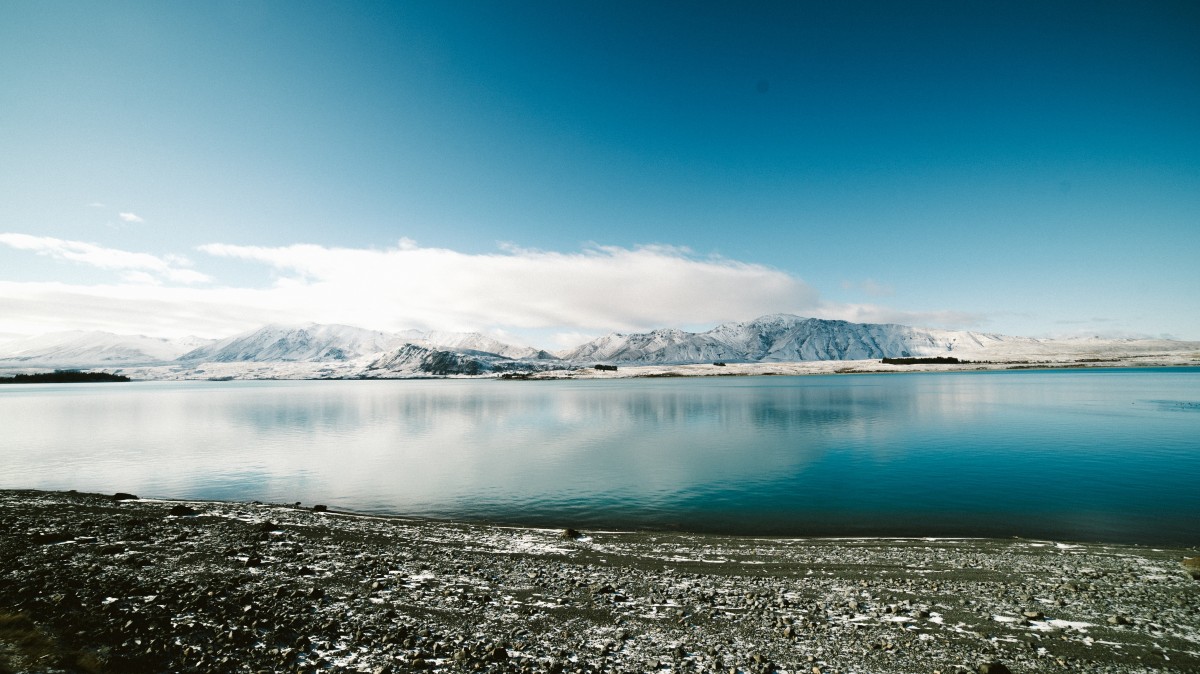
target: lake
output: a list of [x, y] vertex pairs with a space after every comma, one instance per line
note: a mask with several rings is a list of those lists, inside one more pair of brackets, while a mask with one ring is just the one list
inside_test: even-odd
[[0, 487], [134, 492], [144, 497], [319, 503], [346, 510], [576, 528], [642, 528], [764, 535], [990, 536], [1193, 545], [1200, 540], [1200, 369], [1178, 368], [813, 376], [531, 381], [463, 380], [209, 382], [143, 382], [128, 384], [11, 385], [0, 388]]

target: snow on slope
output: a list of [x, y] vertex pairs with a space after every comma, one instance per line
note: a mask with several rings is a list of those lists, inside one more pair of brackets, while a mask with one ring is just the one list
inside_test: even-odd
[[7, 341], [0, 344], [0, 363], [10, 366], [78, 367], [116, 365], [150, 364], [171, 361], [186, 352], [211, 341], [192, 337], [173, 340], [136, 335], [121, 335], [100, 331], [66, 331]]
[[411, 343], [456, 351], [476, 351], [499, 355], [511, 359], [554, 359], [553, 354], [530, 347], [524, 347], [507, 344], [477, 332], [463, 333], [435, 331], [423, 333], [415, 331], [400, 333], [406, 336], [413, 335]]
[[720, 361], [735, 362], [787, 362], [825, 360], [852, 360], [900, 357], [954, 356], [963, 358], [980, 357], [997, 349], [1035, 351], [1041, 340], [970, 332], [924, 329], [892, 324], [863, 324], [776, 314], [749, 321], [723, 324], [703, 333], [691, 333], [678, 330], [661, 330], [629, 335], [611, 334], [559, 355], [567, 361], [643, 364], [672, 364]]
[[365, 376], [384, 376], [409, 373], [418, 373], [438, 375], [475, 375], [490, 372], [525, 371], [545, 370], [560, 367], [558, 359], [549, 358], [512, 359], [500, 354], [468, 349], [447, 350], [409, 343], [382, 354], [367, 365], [364, 372]]
[[298, 327], [271, 325], [232, 337], [186, 354], [179, 360], [194, 362], [311, 362], [344, 361], [380, 355], [408, 344], [415, 344], [427, 349], [466, 352], [476, 351], [511, 359], [554, 358], [550, 354], [527, 347], [512, 346], [478, 333], [426, 332], [411, 330], [395, 333], [376, 331], [341, 325], [308, 324]]
[[183, 354], [178, 360], [193, 362], [245, 362], [346, 361], [381, 352], [396, 346], [399, 338], [389, 333], [341, 325], [308, 324], [300, 327], [271, 325], [234, 336]]

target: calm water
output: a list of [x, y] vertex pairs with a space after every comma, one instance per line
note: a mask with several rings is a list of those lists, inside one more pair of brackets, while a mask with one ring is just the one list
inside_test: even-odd
[[761, 534], [834, 535], [977, 535], [1186, 544], [1200, 544], [1200, 369], [1162, 369], [648, 380], [520, 382], [482, 381], [216, 382], [4, 386], [0, 392], [0, 487], [129, 491], [142, 496], [317, 503], [353, 510], [576, 527], [639, 527]]

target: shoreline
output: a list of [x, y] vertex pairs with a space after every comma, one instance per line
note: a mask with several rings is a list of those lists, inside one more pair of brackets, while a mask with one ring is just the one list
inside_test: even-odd
[[0, 672], [256, 672], [604, 672], [962, 672], [1109, 671], [1194, 671], [1200, 667], [1200, 585], [1181, 561], [1199, 554], [1191, 549], [1006, 539], [774, 538], [635, 531], [588, 531], [571, 538], [556, 530], [321, 511], [293, 506], [212, 501], [115, 500], [109, 495], [5, 489], [0, 500]]
[[[797, 376], [822, 375], [1073, 370], [1112, 370], [1154, 368], [1200, 368], [1200, 352], [1163, 354], [1126, 354], [1088, 357], [1036, 354], [1027, 359], [965, 361], [951, 364], [885, 364], [880, 359], [737, 363], [731, 362], [720, 365], [705, 363], [645, 365], [617, 365], [614, 370], [598, 370], [591, 366], [533, 371], [490, 372], [476, 375], [436, 375], [420, 372], [396, 372], [373, 376], [362, 375], [356, 363], [298, 362], [284, 364], [265, 362], [206, 363], [187, 368], [171, 365], [108, 365], [80, 366], [76, 369], [128, 377], [135, 382], [166, 381], [385, 381], [452, 380], [566, 380], [741, 377], [750, 376]], [[53, 371], [52, 365], [11, 367], [0, 363], [0, 377]]]
[[778, 363], [729, 363], [719, 366], [712, 364], [652, 365], [619, 366], [615, 371], [586, 368], [575, 370], [552, 370], [511, 378], [522, 380], [601, 379], [734, 377], [743, 376], [789, 376], [970, 372], [1038, 371], [1055, 370], [1112, 370], [1150, 368], [1200, 368], [1200, 362], [1195, 357], [1157, 356], [1142, 356], [1098, 361], [1093, 359], [1048, 361], [979, 361], [948, 364], [886, 364], [877, 359], [849, 361], [809, 361]]

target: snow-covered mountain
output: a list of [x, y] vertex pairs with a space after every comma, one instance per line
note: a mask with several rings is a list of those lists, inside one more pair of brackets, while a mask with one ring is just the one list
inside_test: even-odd
[[450, 350], [434, 348], [418, 344], [409, 343], [380, 355], [367, 365], [363, 374], [367, 376], [387, 376], [409, 374], [454, 375], [476, 375], [491, 372], [528, 371], [552, 369], [561, 365], [557, 359], [532, 358], [526, 359], [512, 359], [501, 354], [469, 349]]
[[613, 333], [557, 355], [527, 347], [509, 345], [479, 333], [427, 332], [415, 330], [392, 333], [341, 325], [268, 326], [218, 341], [197, 339], [171, 340], [97, 332], [68, 332], [0, 342], [0, 369], [103, 368], [133, 368], [141, 378], [344, 378], [482, 374], [492, 372], [529, 372], [590, 366], [599, 363], [629, 365], [676, 365], [694, 363], [779, 363], [809, 361], [875, 360], [887, 357], [955, 356], [961, 360], [1008, 362], [1096, 362], [1134, 355], [1175, 354], [1188, 363], [1200, 358], [1200, 343], [1163, 340], [1104, 339], [1098, 338], [1051, 340], [971, 332], [916, 328], [892, 324], [863, 324], [776, 314], [749, 321], [728, 323], [698, 334], [670, 328], [631, 334]]
[[656, 330], [648, 333], [610, 334], [558, 355], [566, 361], [638, 364], [675, 364], [719, 361], [736, 362], [787, 362], [821, 360], [849, 360], [903, 357], [953, 356], [971, 358], [998, 348], [1026, 350], [1043, 342], [1036, 339], [960, 331], [924, 329], [892, 324], [863, 324], [776, 314], [745, 322], [725, 323], [701, 334], [675, 330]]
[[511, 359], [543, 360], [556, 359], [554, 355], [535, 348], [510, 345], [477, 332], [463, 333], [436, 331], [427, 332], [413, 331], [398, 333], [411, 343], [443, 349], [458, 351], [476, 351], [499, 355]]
[[[342, 325], [310, 324], [299, 326], [269, 325], [220, 340], [187, 339], [171, 340], [97, 332], [56, 333], [0, 342], [0, 367], [7, 369], [72, 367], [163, 366], [193, 370], [198, 374], [212, 374], [214, 364], [263, 364], [269, 367], [252, 369], [258, 378], [276, 369], [282, 378], [327, 373], [331, 376], [418, 374], [462, 374], [519, 369], [526, 360], [533, 364], [528, 369], [545, 369], [558, 360], [551, 354], [534, 348], [510, 345], [479, 333], [431, 332], [415, 330], [392, 333]], [[330, 364], [333, 368], [291, 367], [287, 364]]]
[[151, 364], [172, 361], [184, 353], [203, 346], [211, 341], [193, 337], [171, 340], [140, 335], [119, 335], [102, 331], [65, 331], [0, 342], [0, 364], [11, 367], [62, 367]]
[[429, 332], [411, 330], [394, 333], [367, 330], [350, 326], [311, 324], [299, 327], [271, 325], [225, 339], [183, 355], [179, 360], [193, 362], [315, 362], [346, 361], [369, 357], [376, 360], [407, 345], [416, 345], [428, 351], [439, 351], [471, 353], [478, 352], [492, 358], [519, 359], [554, 359], [553, 355], [533, 348], [509, 345], [479, 333]]
[[191, 362], [299, 362], [347, 361], [382, 352], [397, 345], [401, 340], [394, 334], [342, 325], [309, 324], [301, 326], [270, 325], [225, 339], [183, 354], [177, 360]]

